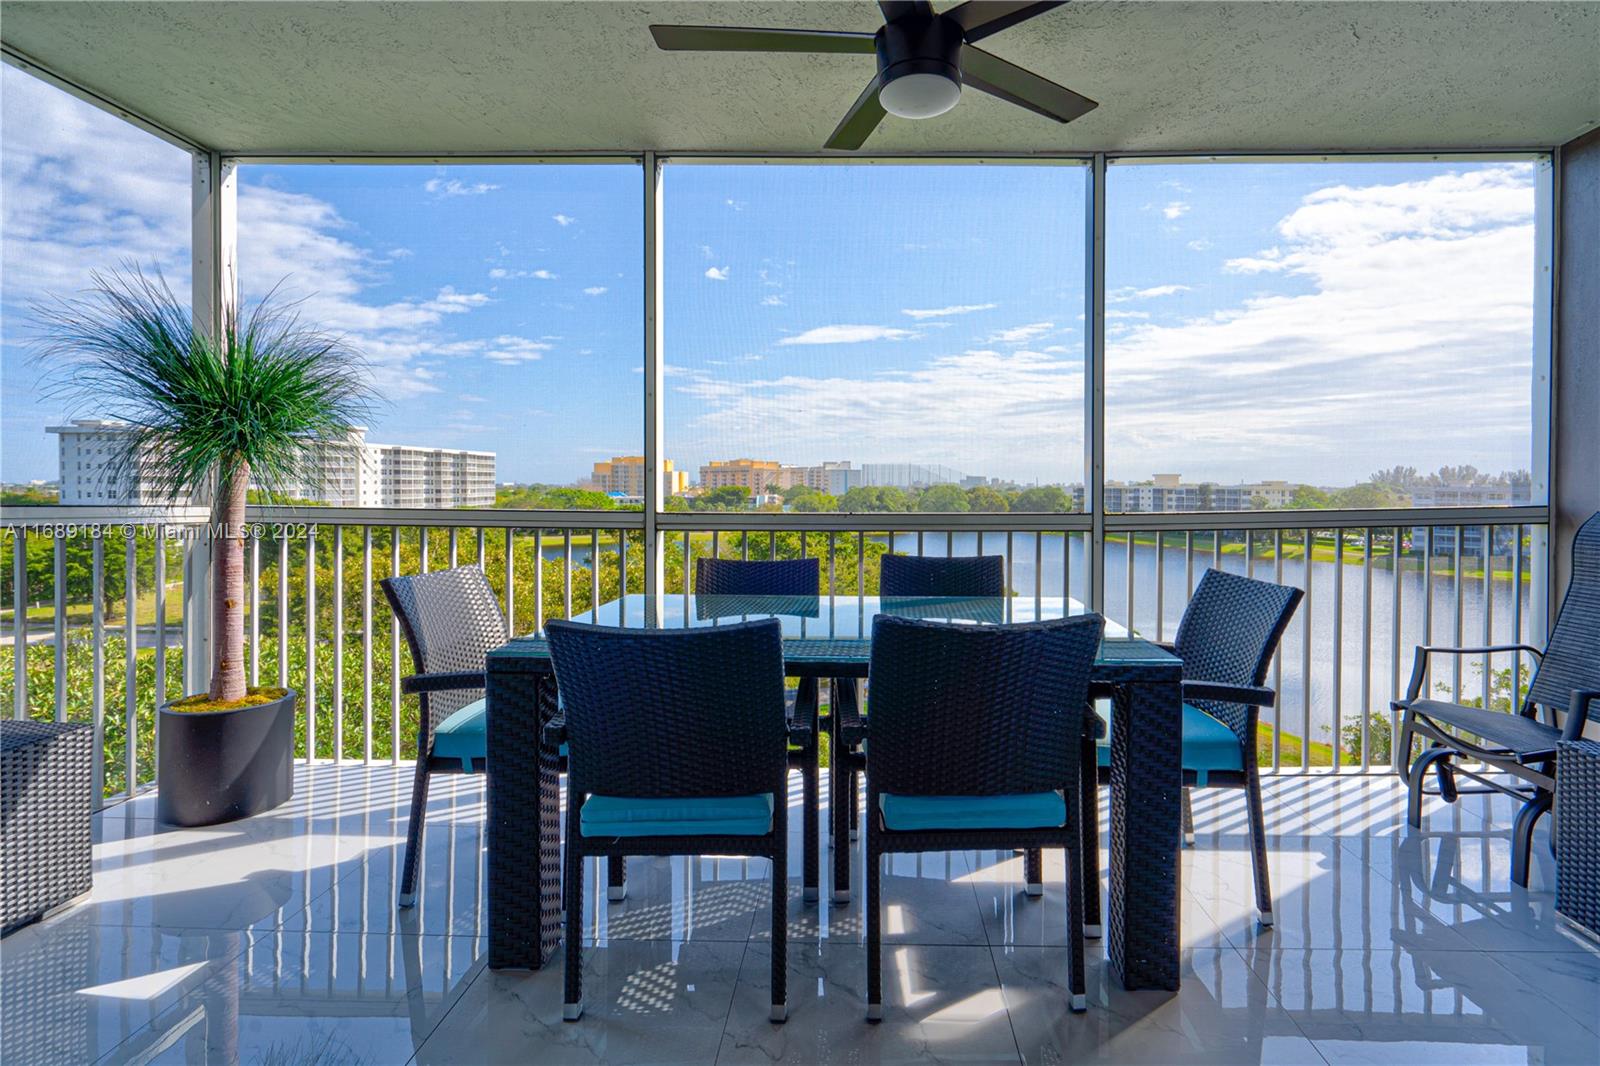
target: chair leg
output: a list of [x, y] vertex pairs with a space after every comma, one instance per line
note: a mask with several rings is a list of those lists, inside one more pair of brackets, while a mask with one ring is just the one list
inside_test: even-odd
[[1181, 807], [1183, 842], [1184, 846], [1192, 848], [1195, 843], [1195, 837], [1192, 808], [1191, 788], [1186, 786], [1182, 789], [1181, 798]]
[[1541, 788], [1519, 811], [1515, 819], [1512, 838], [1512, 858], [1511, 881], [1526, 889], [1530, 876], [1531, 854], [1533, 832], [1540, 817], [1551, 809], [1552, 794]]
[[849, 840], [855, 841], [859, 839], [860, 810], [859, 775], [852, 771], [848, 778], [848, 795], [846, 810]]
[[845, 782], [846, 777], [853, 776], [855, 771], [850, 767], [847, 755], [835, 747], [830, 774], [830, 813], [831, 829], [830, 836], [833, 846], [833, 877], [832, 900], [836, 904], [848, 902], [850, 898], [851, 829], [847, 808], [849, 790]]
[[583, 1015], [582, 989], [582, 955], [581, 946], [584, 868], [584, 857], [580, 849], [574, 848], [571, 843], [577, 828], [575, 819], [569, 818], [569, 840], [564, 875], [566, 923], [565, 934], [564, 989], [563, 1021], [576, 1022]]
[[864, 865], [867, 966], [867, 1010], [866, 1017], [869, 1022], [882, 1021], [881, 929], [880, 900], [881, 891], [880, 872], [881, 861], [873, 828], [869, 825]]
[[1408, 782], [1411, 762], [1411, 753], [1414, 746], [1415, 736], [1412, 711], [1407, 708], [1402, 719], [1400, 737], [1392, 752], [1395, 774]]
[[407, 836], [398, 897], [398, 907], [409, 908], [415, 904], [430, 776], [426, 760], [419, 756], [414, 782], [412, 802], [408, 820]]
[[1069, 814], [1068, 825], [1069, 841], [1064, 853], [1067, 887], [1067, 926], [1069, 938], [1069, 1008], [1075, 1012], [1081, 1012], [1087, 1009], [1085, 966], [1084, 905], [1086, 885], [1084, 869], [1081, 827], [1085, 812], [1080, 807]]
[[1028, 897], [1037, 898], [1043, 896], [1043, 862], [1042, 849], [1032, 848], [1025, 850], [1024, 861], [1025, 892]]
[[1098, 773], [1096, 743], [1091, 735], [1084, 739], [1080, 773], [1080, 847], [1084, 889], [1084, 935], [1090, 939], [1099, 939], [1102, 933], [1100, 894], [1100, 869], [1098, 863]]
[[619, 902], [625, 900], [627, 895], [626, 868], [626, 856], [618, 855], [612, 855], [608, 857], [608, 882], [607, 899], [612, 902]]
[[1410, 826], [1417, 829], [1421, 829], [1422, 807], [1425, 782], [1429, 768], [1437, 762], [1451, 758], [1455, 753], [1453, 749], [1439, 745], [1433, 745], [1423, 752], [1412, 765], [1408, 779], [1408, 794], [1407, 819]]
[[1247, 811], [1252, 847], [1258, 919], [1263, 927], [1272, 927], [1274, 919], [1267, 856], [1267, 845], [1258, 773], [1248, 772], [1246, 786]]
[[[803, 788], [803, 810], [802, 814], [803, 832], [802, 862], [803, 866], [803, 901], [814, 902], [819, 899], [819, 848], [820, 824], [817, 751], [813, 750], [807, 756], [801, 771]], [[787, 838], [787, 817], [785, 811], [785, 841]]]
[[787, 910], [787, 829], [786, 818], [777, 835], [777, 845], [773, 853], [772, 864], [771, 982], [770, 1021], [782, 1024], [786, 1019], [786, 976], [788, 915]]

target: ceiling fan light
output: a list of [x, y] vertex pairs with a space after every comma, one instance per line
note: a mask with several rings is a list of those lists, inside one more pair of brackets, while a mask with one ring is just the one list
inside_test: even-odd
[[959, 81], [942, 74], [932, 73], [907, 73], [884, 84], [879, 93], [879, 102], [888, 113], [907, 119], [923, 119], [938, 116], [951, 110], [960, 100], [961, 88]]

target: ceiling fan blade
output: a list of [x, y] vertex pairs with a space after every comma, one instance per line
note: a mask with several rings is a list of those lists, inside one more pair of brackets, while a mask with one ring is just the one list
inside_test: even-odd
[[920, 14], [929, 18], [933, 16], [932, 4], [925, 0], [879, 0], [879, 6], [887, 22], [892, 22], [913, 14]]
[[886, 115], [886, 111], [878, 100], [879, 82], [876, 75], [860, 95], [825, 143], [824, 148], [842, 150], [855, 150], [860, 148]]
[[946, 12], [945, 16], [954, 20], [962, 27], [966, 41], [975, 42], [1029, 19], [1063, 5], [1066, 0], [1046, 0], [1042, 3], [1031, 0], [970, 0]]
[[650, 25], [650, 30], [658, 47], [663, 50], [693, 50], [747, 52], [870, 54], [875, 52], [874, 34], [812, 30], [702, 26]]
[[1097, 102], [971, 45], [963, 45], [959, 53], [964, 84], [1065, 124], [1080, 117], [1099, 106]]

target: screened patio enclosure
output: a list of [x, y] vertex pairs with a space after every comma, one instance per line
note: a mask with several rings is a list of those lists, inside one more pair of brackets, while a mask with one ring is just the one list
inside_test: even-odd
[[[1571, 1006], [1600, 986], [1595, 957], [1554, 932], [1547, 853], [1529, 891], [1505, 894], [1508, 811], [1498, 800], [1434, 810], [1426, 839], [1406, 845], [1392, 739], [1415, 645], [1542, 645], [1566, 584], [1573, 531], [1600, 506], [1600, 267], [1600, 4], [1068, 4], [993, 38], [994, 52], [1095, 98], [1098, 109], [1064, 126], [970, 90], [947, 116], [887, 120], [857, 153], [820, 147], [869, 74], [860, 56], [666, 53], [649, 36], [654, 22], [874, 31], [883, 17], [873, 3], [64, 4], [4, 3], [7, 321], [1, 482], [57, 482], [56, 502], [7, 497], [5, 699], [11, 717], [93, 723], [97, 861], [127, 893], [61, 933], [90, 953], [111, 925], [136, 966], [93, 970], [96, 986], [215, 963], [221, 984], [180, 975], [129, 1010], [91, 998], [60, 1058], [244, 1057], [256, 1038], [218, 1015], [266, 1015], [274, 960], [308, 947], [288, 1014], [382, 1017], [409, 986], [416, 1008], [375, 1057], [403, 1061], [447, 1029], [458, 1001], [508, 1021], [520, 992], [482, 964], [484, 793], [468, 778], [445, 789], [417, 926], [392, 919], [391, 851], [418, 727], [400, 628], [375, 585], [388, 575], [482, 564], [513, 634], [561, 617], [615, 624], [640, 594], [687, 614], [696, 559], [817, 557], [826, 602], [868, 604], [882, 554], [1003, 556], [1008, 590], [1038, 616], [1079, 606], [1152, 640], [1170, 641], [1198, 580], [1210, 566], [1305, 590], [1272, 665], [1259, 750], [1289, 930], [1266, 942], [1234, 912], [1242, 820], [1228, 798], [1196, 802], [1200, 847], [1182, 860], [1196, 888], [1180, 1010], [1210, 1035], [1180, 1050], [1264, 1060], [1339, 1055], [1359, 1013], [1392, 1055], [1413, 1023], [1426, 1047], [1454, 1040], [1512, 1051], [1540, 1043], [1509, 1001], [1468, 982], [1438, 943], [1489, 959], [1503, 934], [1519, 990], [1536, 990], [1540, 952], [1571, 982], [1549, 996], [1547, 1061], [1580, 1061], [1600, 1040]], [[72, 418], [37, 394], [20, 329], [32, 306], [125, 261], [159, 268], [203, 325], [219, 322], [276, 286], [367, 352], [386, 404], [366, 433], [395, 469], [387, 494], [250, 506], [245, 636], [250, 680], [300, 691], [295, 809], [233, 851], [273, 898], [241, 925], [219, 906], [230, 939], [139, 910], [140, 864], [162, 847], [151, 817], [157, 704], [206, 687], [211, 656], [208, 515], [202, 507], [69, 495]], [[610, 989], [611, 1056], [688, 1002], [674, 967], [728, 993], [721, 1050], [768, 1044], [734, 1026], [760, 937], [725, 930], [759, 909], [759, 862], [663, 860], [592, 933], [618, 943]], [[1011, 1019], [1010, 1058], [1074, 1043], [1015, 991], [1043, 941], [1008, 900], [1021, 860], [953, 853], [945, 866], [902, 871], [959, 930], [950, 944], [906, 918], [901, 1018], [934, 1044]], [[1318, 955], [1352, 946], [1397, 973], [1422, 958], [1451, 1003], [1418, 1005], [1404, 976], [1390, 1006], [1328, 1011]], [[1429, 690], [1489, 708], [1514, 708], [1528, 687], [1527, 662], [1488, 652], [1436, 666]], [[859, 915], [826, 908], [808, 917], [819, 985], [844, 981]], [[405, 495], [407, 450], [461, 456], [455, 495]], [[955, 978], [981, 943], [996, 984]], [[1136, 1033], [1150, 1012], [1117, 999], [1121, 1027]], [[277, 831], [310, 849], [275, 867]], [[1366, 893], [1380, 903], [1355, 917], [1338, 898]], [[11, 952], [45, 952], [47, 922]], [[312, 861], [323, 830], [343, 855]]]

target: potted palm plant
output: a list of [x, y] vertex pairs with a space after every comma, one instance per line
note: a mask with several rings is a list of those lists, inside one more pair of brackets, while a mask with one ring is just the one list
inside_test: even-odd
[[169, 824], [200, 825], [229, 821], [273, 808], [293, 796], [294, 690], [246, 686], [244, 637], [246, 501], [252, 483], [270, 498], [285, 498], [292, 487], [318, 484], [323, 468], [318, 452], [344, 441], [367, 412], [372, 397], [365, 360], [341, 340], [301, 322], [298, 305], [267, 295], [243, 321], [230, 312], [214, 332], [201, 330], [162, 279], [131, 267], [96, 276], [87, 292], [37, 309], [45, 394], [125, 424], [108, 469], [118, 485], [137, 478], [169, 500], [210, 500], [212, 658], [209, 690], [158, 706], [158, 817]]

